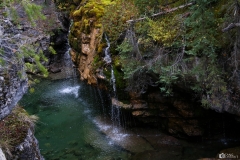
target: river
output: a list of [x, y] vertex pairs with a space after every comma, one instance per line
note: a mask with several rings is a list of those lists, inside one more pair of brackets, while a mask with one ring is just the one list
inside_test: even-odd
[[97, 109], [93, 109], [99, 105], [99, 102], [96, 98], [96, 93], [92, 87], [75, 79], [66, 79], [62, 80], [57, 80], [53, 81], [47, 80], [42, 80], [41, 83], [36, 85], [34, 93], [27, 93], [19, 103], [24, 106], [29, 113], [39, 116], [40, 120], [37, 125], [35, 134], [39, 142], [42, 155], [48, 160], [53, 160], [57, 159], [66, 160], [75, 160], [82, 159], [86, 160], [105, 159], [128, 159], [130, 155], [129, 153], [114, 145], [100, 130], [97, 126], [95, 118], [99, 114]]
[[174, 138], [158, 131], [147, 128], [140, 130], [134, 131], [134, 128], [130, 131], [120, 129], [113, 126], [109, 123], [103, 122], [106, 112], [112, 112], [103, 109], [104, 105], [98, 91], [92, 87], [80, 81], [76, 78], [68, 78], [70, 79], [53, 80], [43, 79], [40, 83], [35, 85], [35, 92], [25, 94], [20, 103], [31, 114], [37, 115], [40, 119], [36, 126], [36, 130], [35, 134], [39, 142], [41, 153], [47, 160], [127, 160], [132, 158], [137, 160], [142, 159], [176, 159], [192, 160], [207, 157], [215, 157], [221, 149], [232, 147], [239, 144], [239, 139], [227, 139], [221, 138], [217, 140], [208, 140], [204, 142], [196, 143], [191, 143]]

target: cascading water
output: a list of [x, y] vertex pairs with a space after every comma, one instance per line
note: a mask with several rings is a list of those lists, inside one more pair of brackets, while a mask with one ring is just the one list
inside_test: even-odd
[[[113, 98], [117, 99], [116, 82], [115, 76], [114, 74], [114, 70], [112, 64], [111, 65], [112, 61], [110, 52], [110, 43], [107, 36], [105, 34], [105, 39], [107, 43], [107, 46], [105, 50], [105, 55], [104, 60], [108, 66], [109, 65], [110, 65], [111, 71], [111, 76], [110, 81], [112, 86], [113, 92]], [[112, 105], [111, 108], [111, 119], [113, 123], [113, 126], [121, 126], [120, 112], [120, 108], [118, 106]]]
[[[60, 79], [64, 79], [68, 78], [77, 77], [77, 73], [73, 63], [71, 59], [70, 52], [71, 50], [69, 42], [69, 38], [67, 38], [67, 34], [69, 36], [70, 33], [63, 32], [61, 33], [56, 33], [56, 36], [53, 38], [52, 39], [53, 42], [57, 41], [61, 41], [54, 46], [54, 48], [57, 53], [56, 55], [53, 55], [53, 59], [50, 64], [49, 69], [50, 67], [50, 72], [55, 74], [50, 74], [50, 78], [54, 80]], [[72, 21], [69, 26], [69, 31], [72, 25]], [[58, 40], [61, 39], [63, 40]]]
[[[72, 77], [68, 79], [63, 79], [56, 81], [45, 80], [35, 86], [36, 88], [34, 93], [29, 93], [25, 95], [20, 104], [26, 108], [32, 114], [37, 114], [40, 118], [40, 123], [37, 124], [36, 131], [36, 136], [39, 141], [41, 152], [46, 159], [64, 159], [69, 160], [78, 159], [85, 160], [120, 159], [124, 160], [135, 159], [165, 159], [183, 159], [187, 160], [198, 159], [204, 157], [215, 157], [219, 150], [231, 145], [226, 142], [217, 142], [214, 147], [211, 142], [201, 145], [182, 143], [174, 138], [164, 134], [156, 130], [149, 128], [143, 130], [131, 127], [131, 131], [120, 127], [120, 109], [112, 105], [112, 121], [107, 119], [102, 120], [102, 115], [98, 113], [98, 109], [104, 106], [106, 101], [105, 94], [101, 95], [101, 91], [93, 88]], [[113, 66], [111, 65], [112, 61], [109, 50], [110, 44], [106, 36], [108, 46], [105, 51], [105, 55], [104, 60], [111, 69], [111, 81], [114, 98], [117, 98], [116, 83]], [[97, 101], [98, 95], [98, 92], [101, 99]], [[233, 142], [238, 144], [240, 142]], [[72, 64], [68, 62], [66, 64]], [[103, 107], [103, 113], [105, 112]]]
[[106, 115], [106, 110], [104, 105], [105, 105], [103, 97], [100, 89], [98, 87], [97, 90], [99, 96], [102, 109], [103, 116], [105, 117]]
[[68, 35], [67, 44], [68, 49], [66, 53], [64, 55], [64, 64], [67, 68], [65, 72], [66, 72], [67, 78], [70, 77], [76, 77], [77, 75], [76, 68], [75, 68], [71, 59], [70, 53], [71, 47], [69, 41], [70, 30], [73, 24], [73, 22], [71, 19], [68, 31]]

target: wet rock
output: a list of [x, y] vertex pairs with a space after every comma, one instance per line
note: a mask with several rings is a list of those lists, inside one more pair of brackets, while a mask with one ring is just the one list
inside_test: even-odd
[[99, 117], [98, 116], [95, 120], [95, 121], [97, 124], [97, 126], [104, 126], [106, 127], [101, 127], [100, 129], [103, 133], [107, 135], [107, 137], [111, 139], [113, 142], [126, 150], [127, 150], [134, 153], [142, 152], [146, 150], [154, 150], [150, 143], [140, 136], [131, 131], [126, 130], [120, 127], [114, 126], [113, 127], [112, 122], [107, 120], [108, 119], [103, 119]]
[[100, 69], [100, 68], [96, 70], [96, 75], [98, 79], [100, 79], [105, 80], [106, 78], [106, 77], [103, 72], [103, 69]]
[[143, 116], [145, 113], [145, 111], [133, 111], [132, 114], [134, 116]]
[[178, 113], [184, 117], [192, 117], [194, 116], [193, 113], [194, 115], [193, 111], [194, 111], [192, 106], [190, 106], [190, 104], [183, 101], [177, 100], [176, 99], [173, 104], [175, 108], [178, 108], [176, 109], [180, 112]]
[[126, 109], [131, 109], [132, 107], [132, 105], [130, 104], [125, 104], [122, 102], [121, 102], [114, 98], [112, 98], [112, 105], [114, 105], [121, 108]]
[[152, 146], [157, 150], [163, 150], [167, 148], [171, 148], [171, 150], [174, 150], [180, 152], [182, 151], [182, 147], [183, 147], [182, 143], [177, 139], [171, 136], [167, 135], [163, 133], [158, 130], [150, 128], [134, 128], [130, 130], [134, 131], [133, 132], [147, 140], [151, 145]]
[[54, 43], [55, 46], [62, 47], [60, 46], [68, 43], [67, 41], [67, 37], [68, 35], [66, 34], [68, 33], [62, 30], [58, 30], [60, 29], [56, 30], [53, 30], [54, 35], [52, 36], [51, 37], [50, 41]]
[[194, 122], [196, 123], [189, 123], [189, 121], [184, 120], [180, 118], [170, 118], [168, 124], [168, 129], [169, 133], [173, 134], [175, 135], [184, 133], [185, 134], [189, 136], [201, 136], [203, 133], [202, 127], [201, 129], [197, 123], [197, 121]]
[[38, 142], [34, 135], [32, 130], [30, 129], [29, 128], [28, 133], [25, 139], [21, 144], [17, 146], [15, 152], [17, 153], [13, 155], [16, 157], [16, 156], [20, 159], [24, 159], [28, 160], [32, 159], [37, 160], [44, 160], [44, 159], [40, 153], [40, 151], [38, 147]]
[[130, 90], [129, 94], [131, 98], [131, 100], [138, 100], [142, 98], [141, 95], [141, 94], [135, 92], [131, 92]]
[[166, 103], [171, 102], [171, 99], [167, 97], [165, 97], [158, 92], [160, 91], [156, 92], [152, 92], [148, 93], [147, 98], [149, 102], [160, 103]]
[[59, 68], [51, 68], [48, 70], [52, 73], [57, 73], [61, 72], [61, 69]]
[[144, 109], [148, 108], [148, 105], [146, 101], [140, 100], [132, 100], [131, 103], [133, 105], [132, 109]]

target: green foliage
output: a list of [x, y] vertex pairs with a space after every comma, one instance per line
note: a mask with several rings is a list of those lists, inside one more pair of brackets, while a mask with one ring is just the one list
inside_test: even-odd
[[134, 0], [134, 3], [138, 8], [140, 12], [140, 13], [145, 14], [151, 14], [158, 10], [159, 10], [160, 4], [159, 0], [150, 0], [152, 1], [146, 0]]
[[126, 41], [125, 39], [121, 45], [120, 44], [116, 50], [119, 51], [120, 55], [120, 60], [122, 64], [123, 68], [122, 69], [124, 73], [124, 79], [126, 79], [130, 78], [137, 69], [139, 67], [141, 67], [139, 63], [134, 59], [133, 59], [131, 54], [133, 50], [133, 48], [127, 39]]
[[21, 50], [20, 55], [19, 53], [20, 58], [24, 58], [24, 57], [32, 60], [32, 63], [26, 62], [28, 63], [25, 63], [26, 70], [27, 72], [36, 73], [36, 74], [40, 72], [44, 77], [46, 77], [48, 76], [48, 72], [47, 70], [42, 63], [42, 62], [46, 62], [49, 60], [44, 56], [43, 52], [39, 52], [39, 54], [36, 53], [34, 49], [34, 48], [27, 46], [29, 47], [22, 47]]
[[7, 11], [7, 15], [11, 17], [15, 22], [19, 22], [19, 19], [17, 10], [19, 6], [19, 5], [24, 8], [24, 10], [27, 16], [29, 21], [30, 21], [32, 25], [36, 25], [35, 21], [41, 19], [46, 19], [46, 18], [41, 12], [42, 7], [33, 3], [29, 0], [3, 0], [1, 1], [0, 2], [0, 6], [5, 6], [5, 8]]
[[[45, 77], [47, 77], [48, 73], [47, 69], [45, 68], [43, 64], [49, 60], [44, 56], [42, 49], [37, 52], [35, 49], [37, 48], [35, 44], [27, 44], [26, 40], [20, 39], [10, 34], [9, 35], [5, 34], [4, 35], [0, 35], [0, 38], [6, 42], [0, 44], [0, 51], [1, 55], [0, 60], [1, 66], [5, 66], [0, 69], [4, 69], [8, 70], [11, 65], [15, 65], [19, 68], [17, 68], [17, 73], [20, 78], [26, 78], [25, 76], [24, 69], [21, 67], [24, 65], [27, 72], [35, 73], [36, 74], [40, 73]], [[37, 20], [41, 19], [45, 19], [45, 17], [41, 12], [41, 6], [34, 4], [32, 1], [28, 0], [2, 0], [1, 2], [0, 0], [0, 5], [5, 7], [5, 10], [7, 13], [5, 16], [11, 20], [12, 20], [17, 23], [21, 20], [20, 19], [18, 15], [21, 10], [25, 11], [25, 13], [28, 18], [29, 22], [33, 25], [35, 25]], [[27, 63], [23, 64], [23, 59], [27, 59]], [[6, 55], [10, 56], [11, 54], [11, 61], [7, 57]], [[4, 13], [4, 10], [1, 10], [0, 13]], [[10, 26], [13, 27], [15, 26]]]
[[173, 94], [172, 91], [172, 85], [176, 83], [179, 78], [179, 75], [181, 75], [180, 71], [172, 73], [171, 68], [172, 67], [168, 66], [166, 67], [161, 67], [161, 73], [159, 77], [159, 83], [162, 84], [160, 88], [160, 90], [163, 94], [164, 92], [166, 96], [169, 96]]
[[186, 47], [189, 49], [185, 51], [189, 56], [198, 57], [196, 62], [196, 58], [191, 62], [195, 65], [191, 71], [192, 76], [197, 77], [196, 82], [192, 88], [193, 90], [198, 92], [202, 97], [202, 102], [203, 106], [212, 106], [222, 108], [226, 103], [225, 101], [226, 97], [220, 97], [226, 95], [227, 89], [227, 83], [225, 82], [223, 68], [222, 69], [218, 62], [219, 55], [218, 57], [219, 45], [220, 43], [218, 37], [218, 26], [221, 19], [218, 19], [215, 14], [214, 6], [217, 1], [215, 0], [206, 1], [204, 0], [197, 0], [196, 3], [191, 9], [193, 13], [185, 22], [187, 28], [189, 29], [186, 35]]
[[[223, 1], [211, 0], [196, 0], [197, 3], [188, 8], [180, 10], [160, 16], [154, 19], [145, 19], [145, 21], [135, 23], [132, 29], [128, 28], [133, 33], [135, 33], [136, 37], [126, 34], [125, 40], [117, 47], [120, 57], [120, 61], [125, 78], [132, 89], [137, 85], [136, 81], [145, 85], [149, 85], [149, 81], [142, 82], [137, 76], [148, 78], [144, 74], [154, 73], [153, 77], [160, 77], [152, 83], [158, 85], [161, 92], [168, 96], [173, 94], [173, 86], [179, 85], [183, 83], [197, 95], [201, 98], [202, 105], [206, 107], [213, 107], [221, 109], [225, 105], [229, 105], [228, 98], [229, 95], [227, 87], [226, 73], [224, 72], [223, 63], [220, 59], [220, 53], [222, 48], [221, 44], [227, 43], [222, 39], [220, 27], [223, 22], [222, 16], [226, 10], [220, 9], [222, 5]], [[140, 13], [149, 13], [164, 10], [166, 2], [158, 1], [134, 0], [135, 4], [139, 9]], [[169, 2], [174, 7], [185, 4], [185, 1], [177, 1], [176, 4]], [[136, 57], [136, 47], [142, 57], [140, 59]], [[117, 35], [123, 32], [118, 31]], [[224, 7], [228, 5], [226, 3]]]
[[149, 26], [149, 31], [148, 35], [155, 41], [157, 41], [165, 46], [171, 46], [175, 40], [175, 38], [181, 34], [182, 34], [181, 29], [182, 31], [182, 22], [183, 20], [181, 16], [175, 16], [171, 15], [163, 18], [159, 21], [155, 21], [150, 19], [148, 20]]
[[133, 3], [130, 1], [115, 0], [117, 1], [111, 5], [107, 6], [105, 9], [105, 13], [102, 19], [102, 23], [104, 28], [104, 30], [109, 37], [110, 41], [115, 42], [119, 37], [124, 31], [127, 27], [129, 25], [125, 22], [128, 20], [137, 16], [138, 11], [137, 10]]
[[103, 66], [104, 62], [102, 61], [101, 60], [99, 56], [100, 55], [95, 55], [97, 56], [94, 56], [93, 64], [92, 64], [95, 70], [96, 69], [101, 68]]
[[216, 58], [215, 53], [216, 48], [218, 44], [216, 37], [217, 37], [218, 29], [217, 27], [218, 23], [215, 17], [214, 12], [211, 8], [211, 3], [216, 1], [217, 0], [213, 0], [205, 2], [204, 0], [198, 0], [196, 5], [193, 6], [191, 10], [194, 11], [192, 15], [185, 21], [186, 26], [190, 29], [186, 36], [187, 43], [186, 46], [192, 49], [185, 52], [189, 55], [200, 56], [202, 55], [207, 56], [212, 59], [213, 62]]
[[41, 6], [31, 3], [29, 2], [31, 1], [26, 0], [22, 0], [22, 3], [21, 1], [23, 8], [24, 6], [24, 9], [29, 20], [32, 24], [32, 25], [36, 25], [37, 24], [33, 21], [40, 19], [44, 19], [43, 20], [47, 18], [41, 13], [41, 8], [42, 10]]
[[49, 49], [50, 53], [56, 55], [54, 54], [58, 54], [57, 53], [52, 46], [49, 46], [48, 51]]

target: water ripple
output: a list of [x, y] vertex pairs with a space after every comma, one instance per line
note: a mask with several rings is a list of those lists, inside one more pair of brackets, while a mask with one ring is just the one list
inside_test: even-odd
[[76, 99], [78, 97], [78, 93], [80, 86], [75, 86], [73, 87], [68, 87], [60, 90], [59, 92], [63, 94], [71, 94], [75, 95]]

